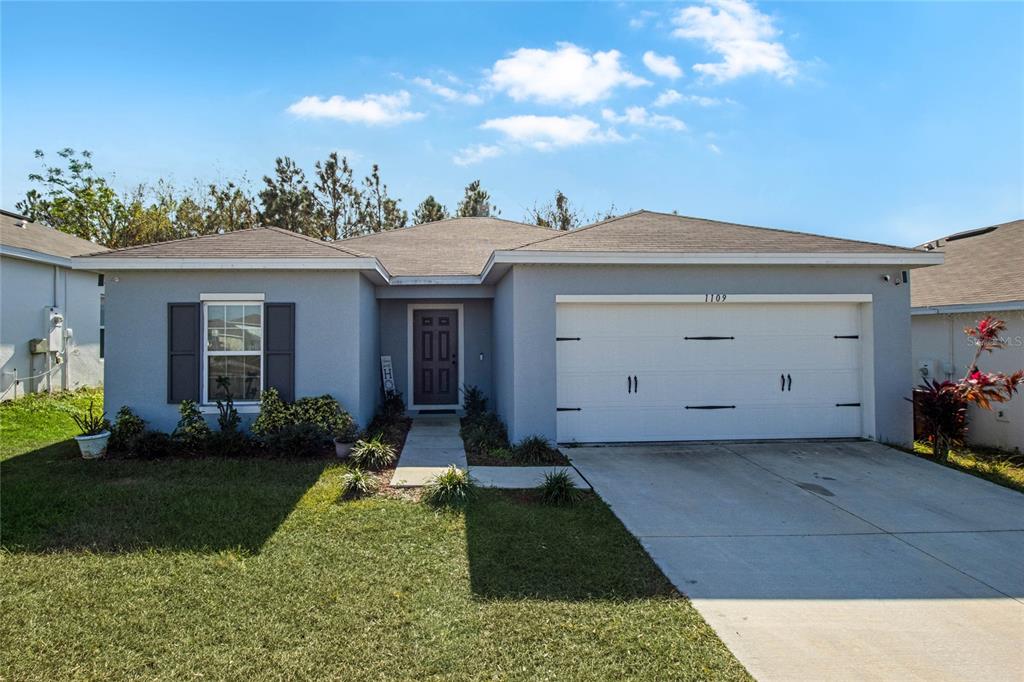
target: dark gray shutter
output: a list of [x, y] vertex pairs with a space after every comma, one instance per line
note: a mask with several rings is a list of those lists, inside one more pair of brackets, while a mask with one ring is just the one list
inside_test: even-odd
[[276, 388], [283, 400], [289, 402], [295, 399], [294, 381], [295, 351], [295, 303], [267, 303], [264, 307], [264, 362], [266, 375], [264, 385], [268, 388]]
[[200, 303], [168, 303], [168, 403], [179, 403], [185, 400], [199, 401], [201, 351], [200, 353]]

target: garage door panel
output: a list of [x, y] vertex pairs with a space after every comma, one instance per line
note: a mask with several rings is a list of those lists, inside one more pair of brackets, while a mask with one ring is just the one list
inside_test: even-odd
[[[557, 335], [580, 339], [557, 342], [558, 407], [579, 410], [558, 413], [558, 438], [562, 441], [599, 442], [606, 441], [859, 436], [862, 432], [861, 397], [862, 367], [859, 306], [851, 304], [557, 304]], [[685, 337], [732, 337], [716, 340]], [[720, 410], [697, 409], [710, 406], [727, 407]]]

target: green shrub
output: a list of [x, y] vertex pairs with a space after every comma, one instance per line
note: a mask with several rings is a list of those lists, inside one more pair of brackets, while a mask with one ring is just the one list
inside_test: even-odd
[[478, 387], [474, 385], [462, 387], [463, 399], [463, 408], [467, 419], [476, 420], [487, 412], [487, 406], [488, 400], [482, 390]]
[[273, 388], [267, 388], [261, 393], [259, 412], [249, 431], [256, 437], [262, 437], [278, 431], [292, 421], [289, 406], [281, 399], [278, 391]]
[[268, 388], [261, 394], [260, 411], [250, 430], [252, 434], [266, 441], [266, 437], [275, 434], [288, 427], [300, 424], [314, 426], [326, 434], [326, 438], [355, 434], [355, 425], [350, 415], [342, 409], [336, 399], [329, 395], [302, 398], [291, 404], [284, 402], [276, 389]]
[[122, 406], [116, 415], [114, 424], [111, 429], [111, 434], [108, 444], [109, 449], [115, 452], [130, 453], [135, 447], [137, 439], [145, 432], [145, 422], [130, 409], [126, 406]]
[[292, 417], [294, 422], [304, 424], [310, 424], [318, 426], [328, 434], [328, 438], [353, 433], [355, 429], [354, 421], [348, 413], [342, 409], [338, 401], [326, 393], [322, 396], [301, 398], [292, 405]]
[[473, 451], [486, 452], [509, 447], [507, 430], [504, 424], [495, 413], [485, 413], [474, 419], [467, 419], [461, 428], [460, 433], [467, 448]]
[[178, 453], [174, 442], [168, 434], [158, 431], [146, 430], [135, 440], [135, 444], [131, 452], [134, 455], [142, 459], [158, 459], [168, 457]]
[[563, 469], [556, 471], [548, 472], [538, 489], [542, 500], [547, 504], [558, 506], [567, 506], [577, 503], [582, 496], [582, 492], [575, 484], [567, 470]]
[[514, 462], [514, 457], [513, 452], [507, 448], [498, 448], [489, 451], [487, 454], [494, 459], [506, 462]]
[[377, 487], [377, 482], [374, 476], [366, 471], [358, 468], [347, 469], [347, 471], [342, 477], [342, 498], [347, 499], [353, 499], [370, 495], [376, 491]]
[[387, 467], [395, 462], [397, 455], [395, 449], [388, 443], [384, 441], [380, 433], [370, 439], [357, 441], [353, 447], [349, 460], [358, 468], [377, 470]]
[[186, 400], [181, 403], [179, 410], [180, 418], [175, 429], [172, 434], [172, 438], [176, 441], [182, 450], [190, 454], [201, 454], [205, 452], [209, 444], [211, 434], [211, 430], [195, 402], [190, 400]]
[[238, 430], [222, 430], [210, 432], [206, 450], [210, 455], [234, 457], [252, 453], [255, 449], [256, 444], [248, 436], [245, 432]]
[[462, 507], [476, 495], [477, 489], [474, 481], [468, 472], [451, 465], [442, 473], [437, 475], [424, 487], [422, 500], [430, 505], [438, 507]]
[[330, 434], [319, 425], [308, 423], [295, 423], [286, 425], [274, 432], [263, 437], [261, 442], [269, 451], [276, 455], [286, 457], [296, 457], [320, 454], [330, 443]]
[[512, 449], [514, 460], [522, 464], [535, 465], [553, 463], [558, 462], [559, 454], [546, 438], [535, 435], [524, 439]]

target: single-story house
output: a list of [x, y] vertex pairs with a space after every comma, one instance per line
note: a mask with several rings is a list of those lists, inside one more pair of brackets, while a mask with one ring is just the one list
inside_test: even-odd
[[464, 384], [482, 388], [516, 440], [535, 433], [561, 443], [776, 438], [861, 437], [906, 444], [913, 438], [906, 377], [911, 370], [908, 269], [940, 263], [939, 253], [638, 210], [569, 233], [493, 218], [458, 218], [336, 242], [319, 241], [271, 227], [130, 248], [76, 259], [76, 266], [106, 272], [108, 325], [106, 387], [109, 408], [128, 405], [157, 428], [172, 429], [181, 400], [197, 400], [212, 414], [218, 377], [226, 377], [243, 410], [255, 413], [261, 390], [273, 385], [288, 399], [330, 392], [363, 424], [371, 418], [382, 396], [382, 356], [389, 357], [394, 381], [411, 411], [460, 409]]
[[[922, 250], [945, 255], [945, 263], [916, 273], [912, 281], [912, 316], [913, 362], [911, 378], [915, 386], [925, 378], [943, 380], [961, 378], [967, 370], [977, 349], [962, 330], [988, 315], [1004, 320], [1008, 325], [1003, 337], [1006, 347], [981, 358], [979, 364], [984, 370], [1010, 373], [1024, 367], [1024, 219], [959, 233], [922, 245]], [[1018, 397], [989, 411], [970, 408], [968, 438], [970, 442], [1010, 450], [1024, 450], [1024, 399]]]
[[97, 244], [31, 221], [16, 213], [0, 210], [0, 399], [7, 400], [40, 391], [54, 391], [101, 385], [103, 380], [103, 334], [102, 303], [104, 291], [103, 275], [88, 270], [72, 271], [71, 257], [103, 251]]

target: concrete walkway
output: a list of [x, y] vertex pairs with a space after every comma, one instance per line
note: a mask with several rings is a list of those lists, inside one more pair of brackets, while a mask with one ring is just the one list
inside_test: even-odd
[[573, 467], [552, 467], [548, 466], [528, 467], [496, 467], [492, 466], [468, 467], [464, 445], [459, 432], [459, 418], [454, 415], [425, 415], [415, 417], [391, 482], [393, 487], [421, 487], [453, 464], [460, 469], [470, 469], [471, 475], [480, 486], [509, 489], [533, 488], [539, 485], [547, 472], [566, 469], [578, 487], [589, 489], [589, 485]]
[[671, 580], [685, 595], [757, 680], [1022, 680], [1024, 653], [1024, 495], [872, 442], [816, 443], [807, 442], [577, 448], [570, 452], [573, 462]]
[[463, 442], [459, 434], [460, 426], [459, 418], [454, 415], [422, 415], [414, 418], [396, 469], [391, 480], [391, 485], [397, 487], [420, 487], [452, 465], [460, 469], [467, 469], [467, 462]]

